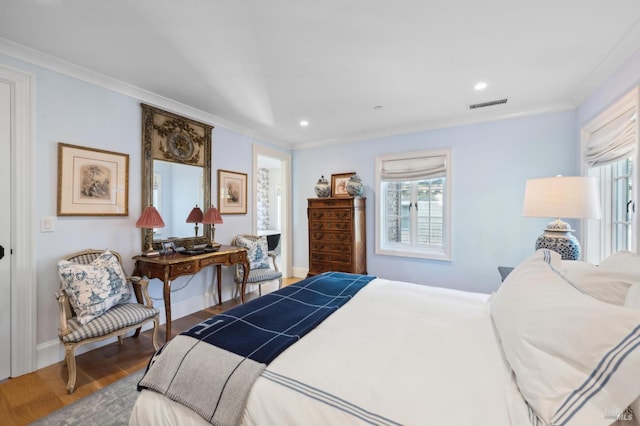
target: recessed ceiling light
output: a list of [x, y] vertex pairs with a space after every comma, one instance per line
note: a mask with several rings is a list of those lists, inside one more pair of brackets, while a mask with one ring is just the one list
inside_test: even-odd
[[488, 85], [487, 84], [486, 82], [481, 82], [483, 81], [476, 83], [474, 86], [474, 90], [476, 90], [478, 91], [486, 89]]
[[375, 110], [379, 110], [383, 109], [383, 105], [376, 105], [372, 108]]
[[301, 120], [299, 124], [303, 127], [307, 127], [309, 124], [310, 123], [306, 120]]

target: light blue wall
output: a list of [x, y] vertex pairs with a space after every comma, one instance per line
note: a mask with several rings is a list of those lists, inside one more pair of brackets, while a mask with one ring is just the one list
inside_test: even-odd
[[[141, 237], [135, 223], [141, 212], [141, 115], [140, 100], [0, 54], [0, 64], [35, 74], [36, 94], [35, 102], [36, 128], [34, 176], [35, 180], [35, 209], [33, 213], [33, 227], [36, 231], [35, 235], [37, 286], [37, 345], [44, 345], [57, 341], [58, 307], [54, 295], [60, 285], [56, 272], [57, 261], [64, 255], [88, 248], [117, 250], [123, 255], [126, 273], [130, 274], [135, 266], [131, 258], [141, 252]], [[57, 150], [58, 142], [103, 149], [129, 154], [129, 217], [56, 217], [57, 171]], [[250, 174], [252, 165], [252, 145], [256, 143], [279, 149], [271, 145], [217, 126], [213, 131], [212, 164], [212, 199], [217, 205], [217, 170], [221, 168]], [[178, 278], [172, 284], [172, 301], [175, 319], [176, 304], [201, 297], [209, 291], [213, 275], [212, 267], [195, 276]], [[225, 223], [217, 226], [216, 240], [228, 243], [235, 234], [249, 232], [252, 228], [252, 214], [224, 216]], [[156, 300], [155, 305], [164, 313], [161, 281], [153, 280], [150, 287], [150, 294]], [[230, 296], [234, 285], [231, 268], [223, 268], [223, 291], [225, 299]], [[40, 233], [40, 217], [54, 216], [54, 233]], [[250, 213], [252, 197], [248, 196]]]
[[[485, 292], [495, 289], [499, 281], [496, 266], [514, 265], [533, 251], [533, 244], [548, 220], [521, 217], [521, 208], [524, 184], [528, 178], [578, 173], [577, 126], [601, 110], [629, 87], [637, 83], [640, 72], [640, 54], [636, 54], [612, 79], [596, 91], [578, 110], [408, 134], [293, 152], [293, 266], [301, 270], [308, 267], [306, 199], [314, 196], [313, 187], [319, 175], [357, 171], [366, 185], [368, 258], [369, 272], [387, 278]], [[63, 255], [89, 247], [116, 249], [124, 255], [127, 273], [133, 270], [132, 257], [141, 251], [140, 231], [134, 225], [141, 212], [140, 100], [118, 93], [0, 54], [0, 63], [32, 73], [36, 76], [35, 207], [32, 226], [39, 231], [41, 216], [56, 216], [57, 142], [63, 142], [129, 154], [129, 217], [61, 217], [54, 220], [55, 233], [35, 233], [37, 273], [37, 341], [39, 345], [56, 340], [58, 309], [53, 295], [57, 289], [56, 262]], [[374, 255], [374, 159], [377, 154], [442, 147], [451, 147], [453, 164], [453, 262], [439, 262]], [[216, 127], [213, 132], [213, 153], [212, 200], [217, 203], [217, 169], [226, 169], [251, 174], [253, 143], [279, 148], [227, 129]], [[174, 305], [207, 293], [213, 272], [206, 270], [192, 278], [180, 278], [172, 284], [177, 290], [172, 296]], [[224, 215], [224, 224], [216, 226], [216, 241], [227, 242], [235, 235], [252, 229], [252, 198], [248, 196], [248, 215]], [[230, 268], [224, 268], [224, 291], [227, 298], [233, 285]], [[162, 307], [160, 282], [153, 282], [150, 290], [158, 307]], [[253, 182], [248, 179], [250, 195]]]
[[[308, 243], [306, 209], [306, 199], [314, 196], [313, 186], [320, 176], [354, 171], [359, 174], [366, 186], [364, 195], [367, 199], [367, 260], [369, 273], [386, 278], [481, 292], [492, 292], [499, 284], [498, 266], [513, 266], [533, 252], [535, 240], [549, 220], [522, 217], [521, 210], [526, 179], [564, 174], [569, 175], [577, 173], [575, 115], [570, 111], [395, 136], [326, 147], [296, 151], [293, 155], [294, 198], [294, 266], [308, 268]], [[450, 148], [452, 152], [453, 214], [453, 262], [419, 260], [392, 256], [375, 255], [374, 250], [375, 205], [376, 201], [374, 163], [377, 155], [393, 152], [406, 152], [433, 148]]]

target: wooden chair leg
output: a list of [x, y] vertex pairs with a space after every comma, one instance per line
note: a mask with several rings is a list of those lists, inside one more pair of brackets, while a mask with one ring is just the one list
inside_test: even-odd
[[75, 389], [76, 381], [76, 366], [75, 353], [76, 345], [65, 345], [65, 362], [67, 366], [68, 372], [68, 378], [67, 389], [68, 393], [73, 393]]
[[159, 326], [159, 318], [156, 316], [153, 320], [154, 326], [153, 324], [152, 339], [152, 343], [155, 350], [159, 349], [158, 339], [157, 338]]

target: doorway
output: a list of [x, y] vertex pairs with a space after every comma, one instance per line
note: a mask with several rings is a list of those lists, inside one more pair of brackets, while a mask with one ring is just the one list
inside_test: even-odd
[[278, 262], [279, 267], [285, 278], [291, 276], [291, 227], [290, 223], [291, 205], [290, 199], [291, 187], [290, 181], [291, 171], [291, 158], [289, 154], [267, 148], [254, 143], [253, 148], [253, 195], [253, 233], [257, 235], [280, 235], [280, 246], [281, 250]]
[[0, 230], [0, 245], [4, 246], [4, 258], [0, 259], [3, 284], [0, 297], [8, 301], [8, 307], [2, 317], [3, 336], [6, 349], [2, 353], [2, 378], [18, 376], [36, 370], [36, 274], [32, 222], [33, 189], [34, 127], [34, 75], [23, 72], [0, 64], [0, 86], [2, 86], [0, 97], [0, 154], [10, 166], [1, 165], [3, 176], [0, 195], [8, 206], [0, 214], [3, 229], [9, 223], [9, 233]]
[[[3, 203], [0, 207], [0, 339], [4, 342], [11, 342], [11, 263], [8, 251], [11, 246], [11, 210], [10, 203]], [[10, 154], [11, 150], [11, 85], [0, 81], [0, 200], [11, 200], [10, 180], [11, 174]], [[0, 381], [11, 376], [11, 345], [0, 345]]]

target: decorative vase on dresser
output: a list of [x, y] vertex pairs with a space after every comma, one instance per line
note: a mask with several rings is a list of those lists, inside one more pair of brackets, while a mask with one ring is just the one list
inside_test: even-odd
[[366, 198], [336, 197], [308, 199], [309, 258], [309, 268], [308, 277], [329, 271], [336, 271], [363, 274], [367, 274], [366, 257], [366, 241], [365, 204]]

